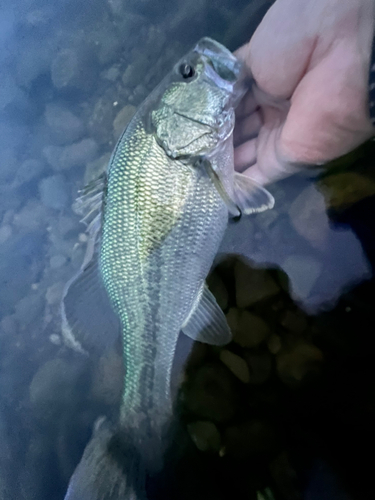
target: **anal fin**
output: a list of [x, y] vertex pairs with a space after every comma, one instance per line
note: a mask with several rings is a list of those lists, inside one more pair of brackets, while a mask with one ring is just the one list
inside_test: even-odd
[[214, 345], [224, 345], [230, 342], [232, 338], [231, 332], [225, 316], [223, 312], [217, 303], [215, 298], [208, 288], [204, 283], [201, 293], [198, 295], [196, 304], [191, 312], [182, 328], [183, 333], [194, 340]]

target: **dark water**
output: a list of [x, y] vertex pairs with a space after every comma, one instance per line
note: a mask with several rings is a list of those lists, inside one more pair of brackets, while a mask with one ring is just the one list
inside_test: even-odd
[[[84, 1], [4, 0], [0, 7], [0, 345], [0, 500], [63, 499], [70, 476], [81, 456], [97, 416], [115, 413], [122, 389], [122, 364], [119, 349], [106, 352], [98, 359], [89, 359], [67, 347], [61, 334], [59, 306], [63, 286], [81, 264], [87, 235], [71, 207], [77, 190], [104, 170], [117, 138], [141, 102], [172, 66], [201, 36], [210, 36], [234, 49], [248, 40], [272, 1], [208, 0], [167, 2], [143, 0], [100, 0]], [[233, 344], [224, 352], [196, 345], [186, 374], [180, 403], [182, 430], [176, 458], [175, 498], [257, 498], [257, 491], [272, 488], [274, 498], [311, 500], [373, 498], [369, 459], [373, 448], [371, 440], [374, 418], [373, 315], [374, 212], [373, 147], [371, 143], [334, 166], [331, 174], [325, 178], [297, 176], [269, 187], [276, 200], [275, 209], [229, 226], [211, 285], [227, 314], [237, 318], [239, 310], [255, 315], [264, 326], [260, 339]], [[246, 263], [222, 259], [226, 253], [247, 257]], [[201, 439], [208, 452], [198, 451], [190, 436]], [[235, 366], [239, 358], [245, 359], [247, 368]], [[240, 305], [245, 293], [253, 299]], [[245, 288], [252, 279], [256, 290]], [[249, 276], [242, 286], [240, 276]]]

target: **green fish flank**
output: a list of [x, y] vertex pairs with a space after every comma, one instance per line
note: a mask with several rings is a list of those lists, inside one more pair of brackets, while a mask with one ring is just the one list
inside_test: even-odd
[[[114, 425], [104, 422], [97, 426], [69, 485], [65, 500], [140, 500], [146, 498], [146, 477], [155, 475], [162, 468], [166, 432], [173, 419], [173, 405], [171, 393], [171, 373], [177, 341], [181, 332], [196, 340], [222, 346], [231, 340], [231, 334], [224, 315], [205, 283], [228, 223], [228, 216], [257, 212], [273, 206], [273, 199], [269, 193], [234, 171], [232, 135], [234, 126], [234, 108], [242, 95], [242, 66], [224, 46], [205, 37], [179, 62], [140, 107], [118, 142], [109, 163], [102, 205], [100, 192], [101, 180], [87, 188], [80, 200], [82, 206], [88, 213], [83, 220], [90, 221], [88, 231], [91, 237], [81, 274], [72, 279], [64, 296], [63, 323], [68, 341], [85, 351], [83, 339], [89, 339], [89, 333], [78, 338], [74, 325], [80, 325], [80, 332], [84, 332], [84, 320], [78, 317], [80, 310], [78, 306], [86, 296], [91, 297], [96, 274], [104, 291], [104, 295], [121, 326], [125, 372], [124, 389], [119, 419]], [[91, 318], [91, 331], [98, 322], [98, 335], [90, 335], [105, 345], [111, 334], [110, 321], [100, 312], [98, 304]], [[90, 293], [84, 294], [84, 280], [90, 283]]]

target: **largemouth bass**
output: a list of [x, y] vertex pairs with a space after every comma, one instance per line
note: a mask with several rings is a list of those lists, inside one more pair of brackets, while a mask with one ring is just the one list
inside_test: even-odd
[[[273, 196], [247, 178], [234, 172], [232, 134], [234, 126], [234, 109], [242, 94], [241, 64], [224, 46], [205, 37], [180, 61], [140, 107], [117, 144], [108, 167], [107, 177], [88, 187], [79, 201], [91, 213], [101, 205], [99, 214], [91, 220], [88, 230], [91, 238], [82, 271], [70, 284], [64, 299], [64, 325], [73, 342], [80, 346], [76, 331], [78, 326], [82, 332], [84, 322], [77, 318], [77, 306], [82, 295], [90, 296], [96, 286], [103, 288], [121, 325], [126, 372], [120, 416], [114, 428], [105, 422], [97, 427], [71, 480], [66, 496], [66, 500], [137, 500], [146, 498], [145, 477], [153, 474], [162, 467], [164, 446], [163, 436], [172, 418], [171, 372], [176, 345], [180, 331], [194, 339], [218, 345], [230, 342], [231, 334], [223, 313], [205, 284], [206, 279], [228, 223], [228, 215], [239, 216], [273, 207]], [[92, 328], [100, 324], [102, 343], [106, 343], [106, 331], [112, 323], [93, 312]]]

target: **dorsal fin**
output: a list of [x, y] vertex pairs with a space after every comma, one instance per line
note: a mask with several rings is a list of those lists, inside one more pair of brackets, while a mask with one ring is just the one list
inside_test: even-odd
[[99, 178], [89, 184], [80, 191], [80, 195], [73, 206], [73, 210], [82, 217], [81, 221], [87, 226], [86, 231], [88, 238], [86, 251], [83, 262], [78, 272], [66, 285], [64, 290], [61, 309], [62, 323], [62, 334], [67, 344], [75, 350], [85, 353], [98, 352], [100, 353], [119, 336], [119, 320], [112, 308], [101, 278], [98, 262], [103, 211], [106, 192], [106, 175], [102, 174]]

